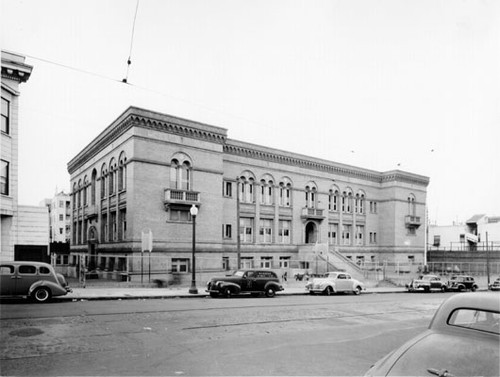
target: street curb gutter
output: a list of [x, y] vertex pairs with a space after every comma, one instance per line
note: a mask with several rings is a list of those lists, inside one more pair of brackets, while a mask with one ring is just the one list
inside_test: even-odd
[[[136, 296], [130, 295], [120, 296], [122, 295], [98, 296], [92, 296], [72, 297], [64, 296], [54, 297], [51, 301], [56, 302], [71, 301], [75, 302], [80, 301], [94, 301], [117, 300], [138, 300], [161, 299], [181, 299], [204, 298], [209, 298], [209, 294], [200, 293], [196, 294], [178, 293], [180, 294], [158, 295], [140, 295]], [[392, 291], [379, 291], [381, 292], [372, 291], [362, 292], [361, 295], [372, 294], [404, 293], [408, 292], [405, 290], [396, 290]], [[293, 295], [298, 296], [305, 295], [309, 296], [309, 292], [291, 292], [289, 293], [281, 292], [276, 294], [276, 297], [281, 296], [291, 296]]]

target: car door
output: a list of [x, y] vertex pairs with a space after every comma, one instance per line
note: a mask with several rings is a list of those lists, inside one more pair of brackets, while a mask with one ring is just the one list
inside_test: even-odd
[[24, 265], [19, 265], [17, 271], [16, 288], [15, 295], [28, 295], [30, 286], [39, 279], [37, 272], [37, 266], [28, 264]]
[[337, 291], [346, 291], [350, 289], [349, 286], [349, 284], [348, 275], [344, 274], [345, 273], [339, 273], [335, 282]]
[[0, 267], [0, 295], [10, 295], [14, 294], [16, 282], [15, 267], [13, 264], [2, 264]]
[[431, 280], [431, 288], [434, 289], [440, 289], [442, 284], [440, 278], [436, 277], [433, 277]]
[[255, 290], [256, 280], [256, 274], [258, 274], [254, 271], [247, 271], [244, 275], [242, 286], [242, 291], [250, 291]]

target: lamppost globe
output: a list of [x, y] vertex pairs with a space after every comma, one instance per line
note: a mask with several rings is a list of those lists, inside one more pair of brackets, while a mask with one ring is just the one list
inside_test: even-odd
[[194, 203], [190, 209], [190, 212], [191, 216], [195, 217], [195, 215], [196, 217], [198, 213], [198, 209]]
[[197, 288], [196, 287], [196, 278], [195, 274], [196, 272], [195, 255], [195, 251], [196, 237], [195, 239], [196, 231], [195, 232], [196, 224], [196, 217], [198, 213], [198, 208], [193, 204], [191, 208], [190, 207], [190, 212], [192, 219], [193, 226], [192, 231], [192, 277], [191, 286], [189, 289], [189, 293], [192, 294], [197, 294], [198, 292]]

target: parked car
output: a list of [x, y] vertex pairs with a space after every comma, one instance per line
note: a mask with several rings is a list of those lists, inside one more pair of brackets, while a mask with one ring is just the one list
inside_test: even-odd
[[223, 277], [215, 277], [208, 281], [206, 291], [214, 298], [220, 296], [230, 297], [232, 295], [247, 293], [256, 296], [258, 296], [263, 293], [268, 297], [274, 297], [276, 292], [284, 290], [276, 273], [270, 270], [237, 270], [231, 275]]
[[500, 290], [500, 277], [493, 281], [495, 282], [489, 284], [488, 289], [494, 291]]
[[377, 362], [366, 372], [365, 376], [499, 376], [500, 372], [500, 355], [499, 351], [500, 333], [500, 295], [489, 292], [479, 292], [477, 293], [462, 293], [454, 295], [444, 301], [436, 312], [427, 330], [409, 341]]
[[313, 280], [306, 284], [305, 288], [309, 291], [310, 294], [316, 294], [316, 293], [329, 295], [334, 293], [345, 292], [351, 292], [357, 295], [366, 289], [363, 283], [351, 277], [348, 273], [342, 272], [328, 272], [324, 278], [314, 278]]
[[445, 291], [447, 286], [446, 282], [443, 281], [439, 276], [435, 275], [427, 274], [429, 275], [421, 275], [418, 279], [414, 279], [408, 284], [406, 284], [406, 288], [411, 292], [420, 291], [431, 292], [429, 291], [436, 290]]
[[56, 273], [54, 269], [50, 264], [39, 262], [17, 261], [12, 261], [8, 262], [0, 262], [0, 296], [14, 297], [18, 296], [30, 298], [37, 302], [48, 302], [52, 297], [65, 295], [71, 291], [63, 275]]
[[447, 283], [446, 290], [463, 292], [464, 291], [469, 290], [473, 292], [477, 290], [478, 286], [475, 281], [474, 277], [467, 275], [453, 275]]

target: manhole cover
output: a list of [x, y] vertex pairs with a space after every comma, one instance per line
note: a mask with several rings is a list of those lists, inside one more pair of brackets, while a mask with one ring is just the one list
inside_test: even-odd
[[13, 336], [26, 337], [34, 336], [38, 335], [43, 334], [43, 331], [37, 328], [25, 328], [23, 329], [15, 330], [9, 333], [9, 334]]

